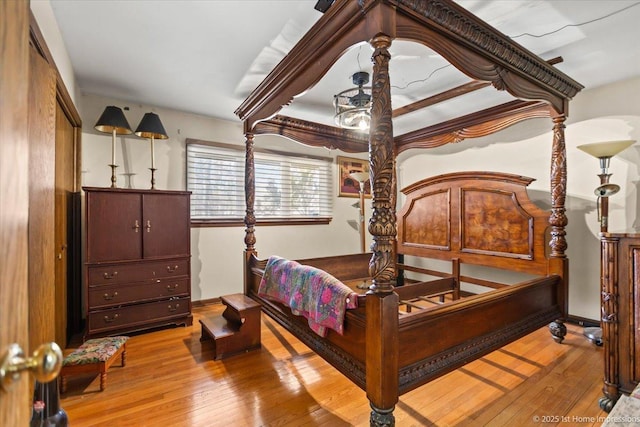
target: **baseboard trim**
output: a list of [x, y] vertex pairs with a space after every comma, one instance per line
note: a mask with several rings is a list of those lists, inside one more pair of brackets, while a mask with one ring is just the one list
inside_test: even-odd
[[601, 323], [597, 320], [590, 319], [577, 316], [571, 316], [571, 315], [567, 317], [567, 322], [570, 323], [585, 327], [599, 327]]
[[196, 308], [210, 305], [221, 304], [221, 299], [218, 297], [214, 298], [204, 300], [192, 301], [192, 307]]

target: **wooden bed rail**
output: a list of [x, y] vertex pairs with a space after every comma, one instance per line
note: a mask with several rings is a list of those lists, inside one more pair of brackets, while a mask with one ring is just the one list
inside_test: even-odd
[[[557, 300], [557, 293], [561, 283], [560, 276], [549, 276], [487, 293], [474, 296], [425, 310], [417, 311], [401, 316], [399, 320], [399, 336], [402, 342], [399, 358], [400, 374], [399, 393], [403, 394], [484, 355], [489, 353], [547, 324], [562, 315], [561, 301]], [[433, 337], [427, 348], [416, 343], [424, 342], [423, 336], [428, 331]]]
[[[398, 393], [403, 394], [544, 326], [562, 315], [562, 304], [557, 294], [562, 285], [561, 276], [553, 275], [533, 279], [493, 291], [398, 315], [395, 333], [400, 343], [396, 356], [398, 363]], [[346, 312], [343, 336], [331, 331], [323, 338], [311, 331], [303, 317], [293, 315], [285, 305], [262, 298], [257, 295], [257, 287], [265, 264], [252, 255], [249, 259], [252, 285], [247, 294], [262, 304], [262, 310], [361, 388], [366, 391], [366, 323], [370, 301], [364, 294], [358, 298], [359, 308]], [[434, 292], [448, 292], [454, 285], [454, 279], [450, 277], [427, 282], [429, 289]], [[417, 286], [408, 285], [394, 289], [399, 299], [408, 299], [418, 296]], [[332, 264], [332, 259], [326, 258], [321, 263]], [[425, 346], [425, 336], [431, 337]]]

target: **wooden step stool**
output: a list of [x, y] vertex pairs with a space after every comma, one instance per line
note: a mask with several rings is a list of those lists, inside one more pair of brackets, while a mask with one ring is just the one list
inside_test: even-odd
[[201, 319], [201, 336], [200, 341], [207, 341], [213, 339], [214, 345], [214, 359], [218, 360], [232, 355], [257, 349], [261, 347], [261, 305], [243, 294], [232, 294], [221, 297], [221, 301], [226, 307], [222, 315]]
[[117, 356], [121, 355], [121, 365], [124, 367], [126, 363], [126, 341], [130, 338], [125, 336], [115, 336], [113, 337], [98, 338], [88, 340], [75, 350], [64, 358], [62, 367], [60, 372], [61, 382], [61, 391], [65, 393], [67, 385], [67, 376], [71, 375], [93, 373], [100, 374], [100, 391], [106, 389], [107, 371], [117, 358]]

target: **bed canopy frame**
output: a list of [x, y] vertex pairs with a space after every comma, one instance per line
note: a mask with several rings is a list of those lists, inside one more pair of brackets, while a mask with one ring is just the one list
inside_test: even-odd
[[[255, 134], [278, 134], [308, 145], [340, 149], [346, 152], [369, 152], [370, 174], [372, 193], [372, 215], [368, 226], [372, 239], [369, 273], [373, 282], [366, 296], [366, 391], [372, 407], [371, 425], [394, 425], [393, 410], [398, 398], [397, 351], [397, 317], [398, 297], [394, 289], [396, 253], [396, 156], [407, 149], [432, 147], [490, 134], [526, 119], [550, 116], [553, 130], [550, 181], [551, 210], [549, 218], [549, 275], [559, 275], [564, 282], [557, 294], [563, 317], [567, 315], [567, 285], [568, 271], [565, 204], [567, 175], [564, 131], [569, 102], [583, 87], [553, 66], [558, 60], [544, 61], [451, 0], [336, 0], [318, 21], [238, 108], [235, 113], [243, 121], [246, 141], [246, 173], [245, 260], [257, 255], [254, 230], [256, 222], [254, 211], [255, 188], [253, 155]], [[289, 117], [277, 115], [281, 108], [318, 83], [345, 51], [361, 42], [368, 42], [374, 49], [371, 59], [373, 63], [371, 125], [369, 135]], [[417, 42], [435, 51], [473, 80], [469, 83], [392, 111], [389, 73], [390, 47], [395, 39]], [[516, 100], [469, 115], [402, 135], [394, 136], [392, 118], [490, 85], [514, 95]], [[555, 340], [561, 342], [566, 332], [562, 317], [549, 326]], [[245, 262], [245, 277], [251, 274]], [[391, 369], [378, 369], [383, 364]]]

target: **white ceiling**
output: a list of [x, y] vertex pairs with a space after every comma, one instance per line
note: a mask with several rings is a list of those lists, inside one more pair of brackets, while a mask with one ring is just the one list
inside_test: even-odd
[[[252, 90], [321, 16], [314, 8], [316, 0], [196, 0], [50, 0], [72, 63], [81, 92], [236, 121], [234, 111]], [[462, 0], [458, 3], [544, 59], [562, 56], [565, 61], [555, 66], [589, 89], [640, 74], [640, 1], [625, 0]], [[392, 104], [396, 108], [461, 84], [469, 80], [435, 53], [423, 46], [395, 40], [391, 50]], [[351, 75], [360, 70], [371, 71], [371, 48], [367, 45], [359, 45], [347, 52], [315, 87], [295, 100], [283, 113], [327, 124], [333, 124], [333, 95], [352, 86]], [[394, 128], [408, 130], [450, 118], [453, 110], [459, 115], [476, 110], [489, 100], [482, 92], [487, 88], [456, 102], [430, 108], [428, 113], [410, 113], [395, 120]]]

